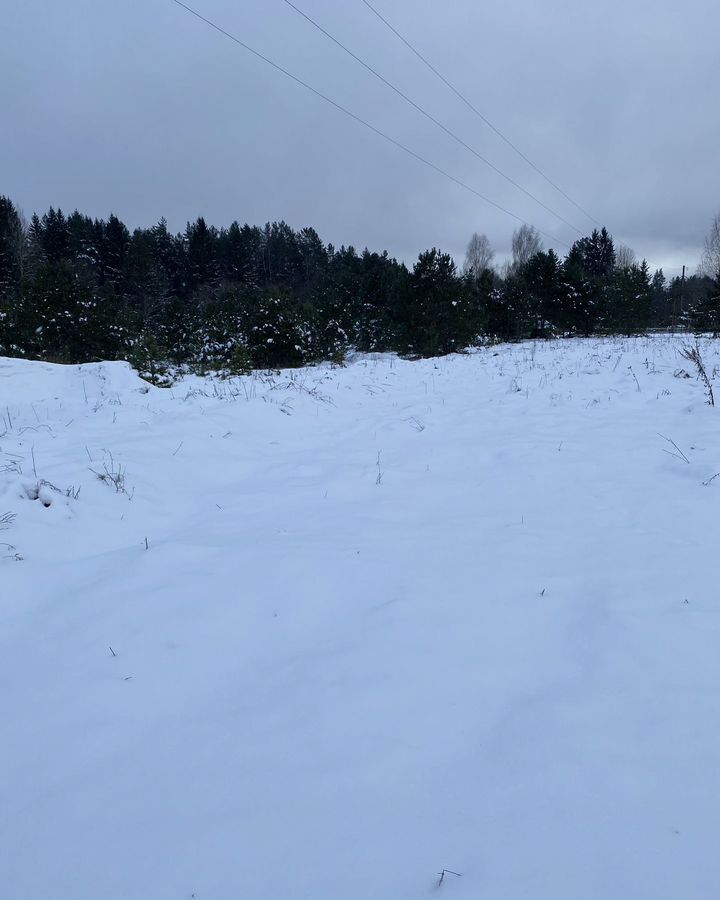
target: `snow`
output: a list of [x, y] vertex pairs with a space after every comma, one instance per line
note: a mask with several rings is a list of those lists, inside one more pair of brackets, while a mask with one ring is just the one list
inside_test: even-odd
[[[170, 390], [146, 385], [122, 362], [69, 367], [0, 358], [0, 513], [16, 513], [0, 547], [0, 862], [3, 896], [15, 900], [290, 900], [408, 900], [436, 894], [457, 900], [606, 900], [610, 897], [708, 900], [720, 884], [720, 606], [717, 559], [720, 447], [719, 417], [678, 352], [687, 339], [658, 336], [629, 340], [579, 340], [491, 347], [470, 355], [412, 362], [385, 356], [355, 358], [347, 368], [320, 367], [220, 382], [190, 377]], [[717, 344], [701, 345], [709, 372], [719, 362]]]

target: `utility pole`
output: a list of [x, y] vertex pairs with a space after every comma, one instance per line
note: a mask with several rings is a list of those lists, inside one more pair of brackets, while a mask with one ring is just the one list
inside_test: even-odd
[[683, 265], [682, 270], [681, 285], [681, 289], [680, 293], [679, 302], [680, 321], [682, 322], [683, 312], [684, 290], [685, 284], [685, 275], [686, 267], [687, 266]]

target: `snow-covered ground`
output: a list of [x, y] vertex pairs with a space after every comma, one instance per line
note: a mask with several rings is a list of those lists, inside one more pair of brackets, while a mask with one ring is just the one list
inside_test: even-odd
[[[678, 352], [683, 339], [662, 338], [522, 344], [424, 362], [361, 357], [346, 368], [325, 367], [221, 382], [191, 378], [168, 391], [147, 386], [123, 363], [65, 367], [0, 358], [0, 514], [16, 514], [0, 545], [0, 896], [12, 900], [405, 900], [439, 894], [455, 900], [711, 900], [720, 886], [720, 567], [718, 552], [720, 410], [706, 405], [702, 387]], [[717, 343], [703, 344], [709, 370], [720, 361]]]

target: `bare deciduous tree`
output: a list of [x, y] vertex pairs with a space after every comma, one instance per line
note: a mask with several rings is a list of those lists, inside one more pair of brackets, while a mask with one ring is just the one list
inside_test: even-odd
[[617, 269], [627, 269], [632, 267], [637, 261], [636, 255], [633, 249], [627, 245], [623, 244], [619, 244], [615, 246], [615, 265]]
[[702, 273], [712, 278], [716, 278], [720, 273], [720, 212], [714, 218], [709, 232], [706, 237], [705, 242], [701, 265]]
[[474, 233], [468, 243], [463, 270], [464, 274], [471, 274], [478, 279], [484, 270], [491, 269], [493, 259], [495, 254], [490, 244], [489, 240], [485, 234]]
[[543, 249], [542, 241], [538, 232], [533, 226], [524, 224], [514, 231], [512, 239], [512, 258], [511, 271], [514, 273], [519, 271], [532, 257]]

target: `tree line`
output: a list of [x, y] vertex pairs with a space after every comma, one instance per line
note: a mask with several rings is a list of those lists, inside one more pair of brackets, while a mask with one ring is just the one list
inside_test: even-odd
[[720, 267], [708, 272], [666, 282], [661, 270], [653, 273], [626, 248], [617, 247], [604, 227], [575, 242], [565, 258], [543, 249], [537, 231], [524, 225], [514, 233], [512, 261], [496, 271], [488, 238], [475, 234], [470, 242], [464, 267], [459, 271], [450, 255], [433, 248], [420, 254], [412, 269], [383, 252], [325, 245], [313, 228], [293, 229], [284, 222], [214, 228], [201, 217], [175, 235], [163, 220], [153, 227], [130, 230], [114, 214], [105, 220], [51, 208], [27, 223], [9, 198], [0, 196], [0, 354], [75, 363], [106, 359], [127, 359], [141, 371], [156, 376], [168, 365], [185, 366], [195, 371], [243, 372], [252, 369], [302, 365], [317, 360], [342, 361], [347, 351], [394, 351], [407, 356], [432, 356], [460, 350], [489, 339], [510, 340], [558, 335], [629, 334], [677, 326], [720, 332]]

